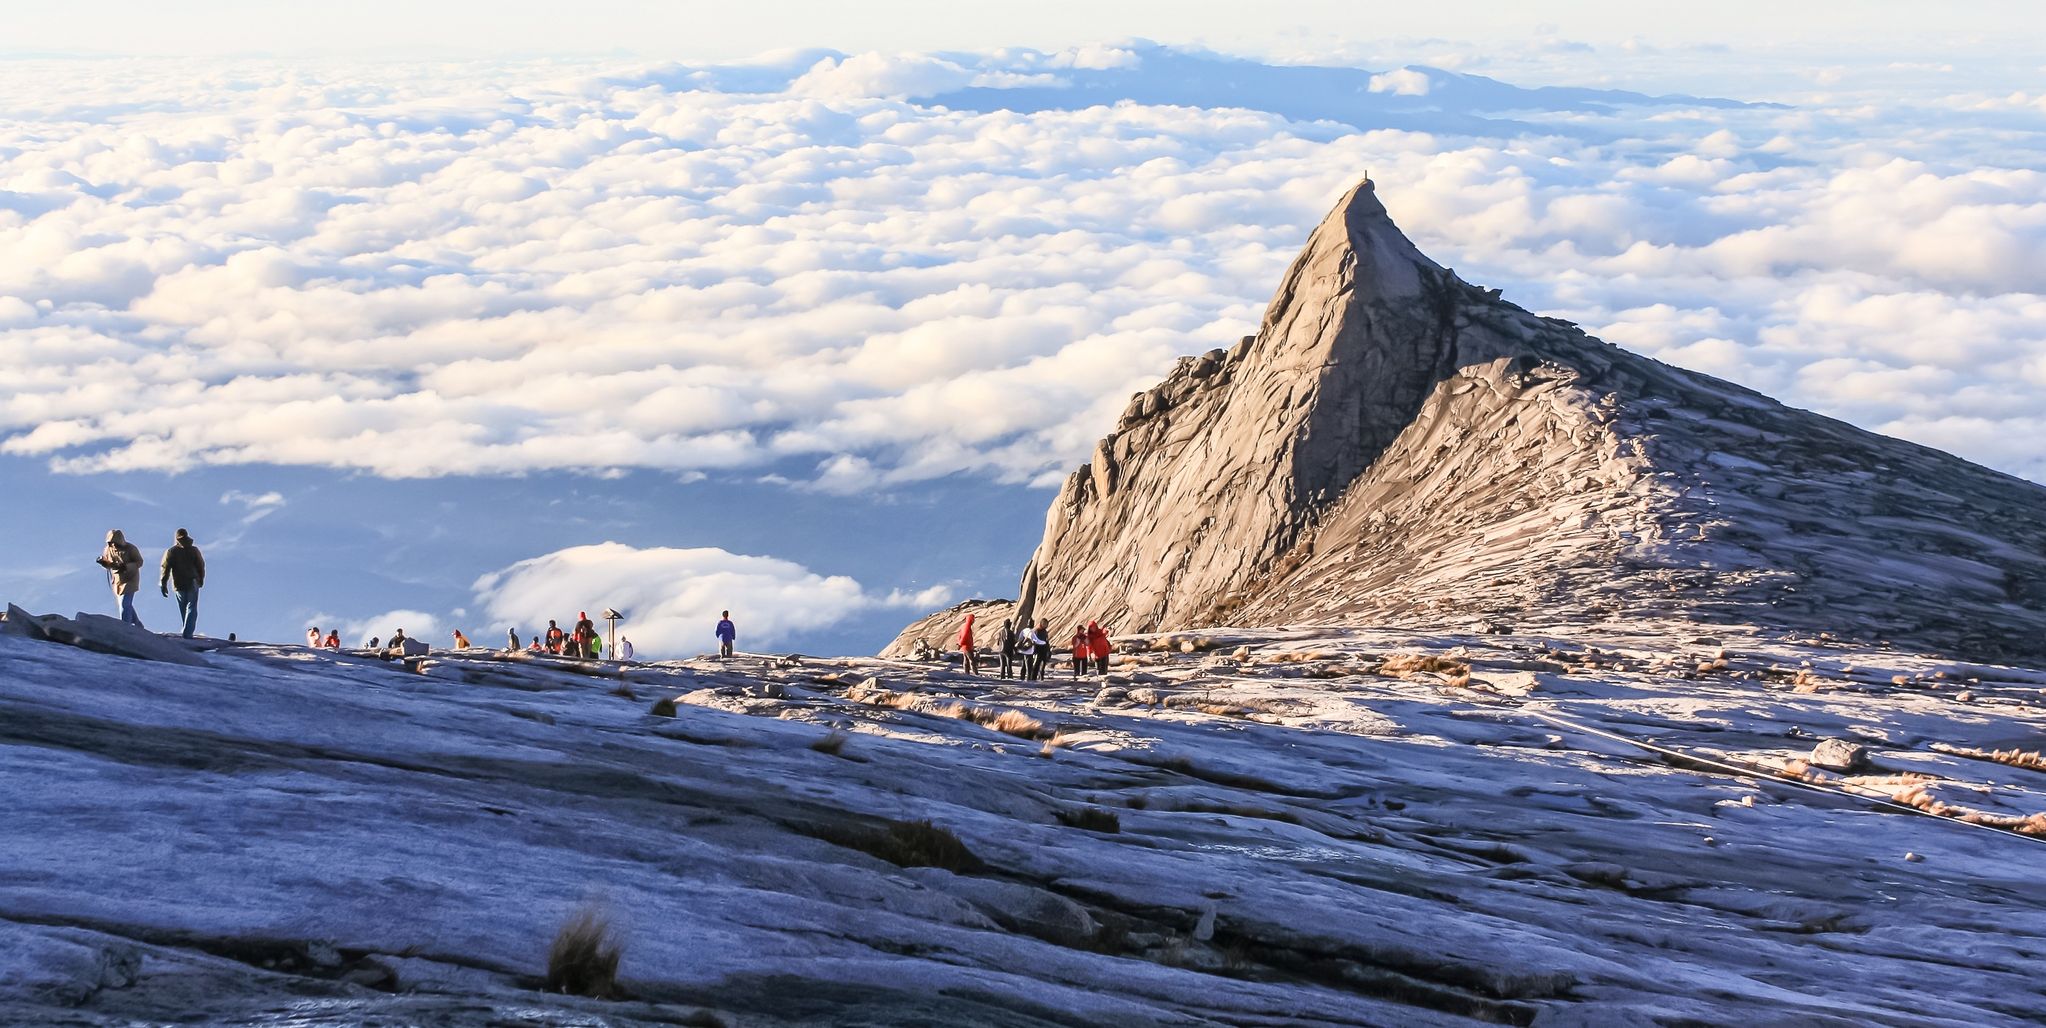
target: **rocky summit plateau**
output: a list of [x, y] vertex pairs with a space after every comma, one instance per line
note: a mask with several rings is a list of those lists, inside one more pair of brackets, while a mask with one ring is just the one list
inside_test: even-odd
[[[1290, 270], [1257, 336], [1182, 363], [1131, 407], [1055, 501], [1016, 600], [977, 600], [919, 619], [879, 658], [746, 654], [627, 665], [485, 649], [398, 654], [160, 637], [103, 616], [8, 612], [0, 627], [0, 1024], [937, 1026], [2026, 1025], [2046, 1017], [2046, 595], [2046, 491], [1931, 450], [1868, 433], [1621, 350], [1506, 303], [1421, 256], [1391, 223], [1367, 181], [1342, 199]], [[1003, 617], [1100, 620], [1115, 633], [1106, 672], [1023, 681], [965, 674], [947, 648], [970, 613], [989, 642]]]
[[1090, 618], [1127, 633], [1219, 627], [1384, 626], [1423, 630], [1528, 627], [1552, 631], [1652, 623], [1743, 626], [1807, 637], [1831, 636], [1987, 659], [2046, 658], [2046, 488], [1941, 453], [1787, 406], [1743, 387], [1622, 350], [1466, 282], [1420, 253], [1392, 222], [1367, 178], [1339, 201], [1289, 268], [1254, 337], [1181, 361], [1159, 385], [1138, 395], [1049, 507], [1043, 538], [1022, 574], [1016, 608], [1024, 617], [1048, 617], [1059, 634]]

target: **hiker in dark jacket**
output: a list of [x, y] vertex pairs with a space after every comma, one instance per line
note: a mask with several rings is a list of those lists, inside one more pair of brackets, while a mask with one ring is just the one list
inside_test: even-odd
[[122, 532], [116, 528], [107, 534], [105, 548], [96, 562], [108, 570], [112, 589], [118, 600], [120, 617], [123, 622], [143, 627], [134, 607], [134, 596], [139, 588], [139, 572], [144, 563], [139, 547], [126, 540]]
[[999, 676], [1002, 680], [1014, 677], [1017, 642], [1017, 634], [1011, 619], [1005, 619], [1002, 625], [1000, 636]]
[[733, 656], [736, 633], [735, 626], [730, 618], [729, 610], [721, 612], [721, 619], [718, 623], [715, 630], [716, 637], [720, 640], [720, 658], [728, 658]]
[[179, 527], [175, 533], [174, 544], [164, 552], [160, 566], [159, 585], [162, 595], [169, 596], [174, 585], [176, 592], [176, 601], [182, 626], [182, 636], [188, 639], [194, 637], [198, 612], [199, 591], [203, 587], [205, 575], [205, 563], [200, 550], [193, 542], [187, 530]]

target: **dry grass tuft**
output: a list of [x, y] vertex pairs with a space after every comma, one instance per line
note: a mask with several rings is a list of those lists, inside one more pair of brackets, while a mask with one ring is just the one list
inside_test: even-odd
[[1035, 718], [1014, 710], [1004, 710], [983, 724], [996, 731], [1024, 738], [1036, 739], [1044, 732], [1043, 723]]
[[1109, 810], [1093, 807], [1082, 807], [1070, 809], [1056, 809], [1054, 814], [1058, 821], [1067, 826], [1105, 834], [1117, 834], [1121, 831], [1119, 815]]
[[2046, 771], [2046, 752], [2036, 751], [2025, 751], [2013, 748], [2008, 750], [1986, 750], [1977, 748], [1961, 747], [1934, 741], [1928, 747], [1934, 751], [1968, 758], [1995, 762], [2031, 770]]
[[954, 834], [928, 820], [891, 822], [875, 847], [869, 853], [902, 867], [930, 866], [956, 872], [971, 870], [979, 866], [979, 862]]
[[610, 695], [636, 702], [639, 698], [629, 684], [622, 681], [610, 691]]
[[2028, 835], [2046, 837], [2046, 811], [2022, 816], [1997, 814], [1944, 802], [1930, 795], [1923, 785], [1913, 785], [1896, 793], [1893, 798], [1898, 802], [1935, 815]]
[[1431, 673], [1454, 679], [1461, 677], [1467, 685], [1469, 670], [1468, 662], [1430, 654], [1409, 654], [1393, 654], [1384, 659], [1379, 666], [1376, 673], [1393, 677], [1406, 678], [1416, 674]]
[[602, 999], [618, 997], [616, 973], [622, 954], [622, 945], [615, 939], [609, 919], [598, 910], [584, 908], [573, 913], [559, 930], [549, 950], [546, 983], [548, 991]]
[[834, 728], [821, 738], [810, 742], [808, 749], [829, 755], [840, 756], [849, 738], [849, 734]]
[[664, 697], [655, 702], [649, 710], [649, 714], [653, 716], [672, 718], [677, 716], [677, 703], [675, 697]]

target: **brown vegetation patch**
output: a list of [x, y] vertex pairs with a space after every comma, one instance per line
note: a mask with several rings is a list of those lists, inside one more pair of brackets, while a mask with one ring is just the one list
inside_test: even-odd
[[1956, 746], [1933, 741], [1928, 747], [1937, 752], [1974, 759], [1994, 762], [2031, 770], [2046, 771], [2046, 752], [2036, 751], [2025, 751], [2014, 748], [2006, 750], [1986, 750], [1978, 748]]
[[811, 742], [807, 747], [812, 750], [829, 755], [839, 756], [849, 738], [848, 734], [838, 729], [832, 729], [824, 736]]
[[585, 908], [576, 912], [562, 925], [549, 949], [546, 982], [548, 991], [602, 999], [616, 998], [620, 995], [615, 975], [622, 955], [622, 945], [615, 939], [608, 917], [593, 909]]
[[1470, 669], [1468, 663], [1457, 659], [1429, 654], [1410, 654], [1393, 654], [1384, 659], [1375, 671], [1380, 675], [1403, 678], [1423, 673], [1436, 674], [1452, 680], [1452, 684], [1468, 683]]
[[1054, 810], [1055, 817], [1064, 825], [1089, 831], [1108, 834], [1118, 834], [1121, 830], [1119, 816], [1112, 811], [1093, 807]]
[[649, 710], [649, 714], [653, 716], [672, 718], [677, 716], [677, 697], [664, 697], [655, 702]]
[[1935, 815], [2032, 836], [2046, 836], [2046, 812], [2023, 815], [2002, 815], [1944, 802], [1930, 795], [1923, 785], [1913, 785], [1896, 793], [1893, 798], [1898, 802]]

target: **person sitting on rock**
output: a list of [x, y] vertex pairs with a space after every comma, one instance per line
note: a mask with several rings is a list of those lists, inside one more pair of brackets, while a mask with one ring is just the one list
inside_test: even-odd
[[1096, 663], [1099, 675], [1107, 676], [1109, 668], [1110, 643], [1107, 633], [1099, 626], [1098, 621], [1089, 621], [1087, 630], [1090, 654]]
[[111, 587], [117, 599], [120, 619], [139, 628], [144, 626], [134, 608], [134, 597], [139, 588], [140, 570], [144, 562], [138, 546], [126, 540], [122, 530], [116, 529], [108, 532], [103, 552], [95, 562], [109, 571]]
[[367, 640], [366, 648], [370, 650], [375, 650], [379, 649], [380, 637], [372, 636]]
[[458, 629], [452, 631], [452, 634], [456, 649], [463, 650], [470, 648], [470, 642], [464, 634]]
[[338, 651], [341, 647], [341, 642], [338, 633], [338, 628], [330, 631], [326, 636], [323, 642], [323, 647], [329, 650]]

